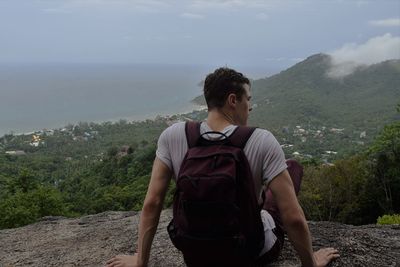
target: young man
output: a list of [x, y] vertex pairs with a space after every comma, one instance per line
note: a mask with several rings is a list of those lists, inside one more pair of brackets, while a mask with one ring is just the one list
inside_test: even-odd
[[[278, 231], [282, 222], [283, 226], [299, 256], [303, 266], [325, 266], [332, 260], [340, 256], [335, 248], [326, 248], [313, 252], [311, 244], [311, 237], [305, 217], [296, 197], [296, 191], [291, 178], [288, 171], [283, 151], [274, 136], [266, 130], [256, 128], [244, 147], [244, 152], [249, 162], [253, 176], [256, 193], [260, 196], [263, 188], [267, 188], [266, 199], [261, 215], [264, 226], [265, 236], [265, 244], [263, 249], [260, 253], [260, 264], [275, 258], [282, 246], [283, 231]], [[166, 129], [160, 136], [150, 182], [140, 219], [137, 254], [132, 255], [118, 255], [107, 262], [107, 267], [134, 266], [147, 266], [150, 255], [151, 246], [157, 227], [165, 196], [172, 174], [178, 175], [181, 163], [188, 149], [185, 132], [185, 123], [177, 123]], [[228, 137], [238, 125], [246, 126], [251, 107], [250, 102], [251, 97], [250, 82], [244, 75], [228, 68], [219, 68], [207, 76], [204, 87], [204, 93], [208, 107], [208, 116], [206, 121], [201, 124], [200, 133], [212, 131], [222, 132]]]

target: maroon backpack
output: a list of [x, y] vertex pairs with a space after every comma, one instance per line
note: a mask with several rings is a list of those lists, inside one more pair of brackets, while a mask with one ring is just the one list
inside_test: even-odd
[[176, 180], [176, 189], [173, 206], [173, 219], [168, 226], [168, 232], [173, 243], [183, 254], [186, 264], [191, 267], [196, 266], [202, 267], [211, 266], [250, 266], [258, 256], [264, 244], [264, 234], [257, 197], [255, 191], [251, 170], [243, 149], [255, 128], [238, 126], [230, 137], [218, 132], [206, 132], [223, 135], [223, 140], [213, 141], [207, 140], [200, 135], [200, 122], [187, 122], [185, 127], [188, 146], [188, 150], [181, 165], [179, 174]]

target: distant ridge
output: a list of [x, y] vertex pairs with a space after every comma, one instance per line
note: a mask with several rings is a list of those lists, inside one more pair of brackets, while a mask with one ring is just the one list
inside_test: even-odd
[[361, 128], [376, 128], [400, 118], [396, 114], [396, 106], [400, 101], [400, 60], [391, 60], [368, 66], [359, 66], [349, 75], [335, 79], [327, 76], [332, 64], [331, 56], [323, 54], [317, 54], [311, 56], [288, 69], [268, 78], [253, 81], [252, 90], [255, 107], [250, 120], [257, 125], [269, 128], [300, 124], [333, 125], [340, 127], [346, 127], [350, 126]]

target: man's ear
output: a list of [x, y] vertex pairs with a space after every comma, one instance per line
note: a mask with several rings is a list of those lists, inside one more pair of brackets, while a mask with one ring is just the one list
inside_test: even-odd
[[227, 104], [230, 106], [234, 107], [236, 106], [237, 98], [236, 94], [232, 93], [228, 95], [227, 100]]

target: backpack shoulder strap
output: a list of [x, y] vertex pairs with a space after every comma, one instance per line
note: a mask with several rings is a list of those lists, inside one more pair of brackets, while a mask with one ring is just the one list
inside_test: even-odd
[[189, 148], [195, 147], [197, 143], [199, 138], [200, 138], [200, 127], [201, 123], [200, 122], [192, 121], [187, 121], [185, 124], [185, 131], [188, 147]]
[[256, 128], [255, 127], [237, 126], [237, 127], [234, 132], [233, 132], [229, 138], [233, 146], [240, 147], [238, 148], [244, 149], [245, 146], [248, 140], [253, 133]]

